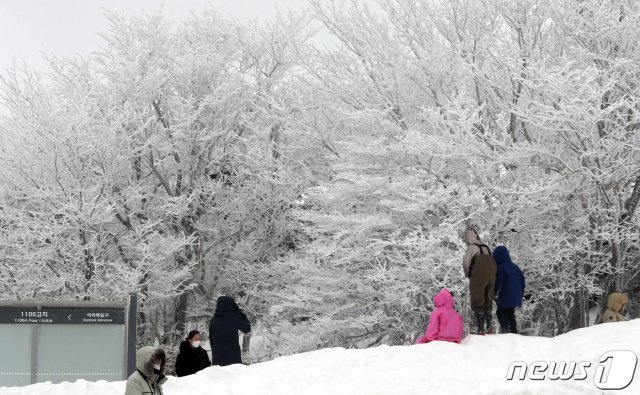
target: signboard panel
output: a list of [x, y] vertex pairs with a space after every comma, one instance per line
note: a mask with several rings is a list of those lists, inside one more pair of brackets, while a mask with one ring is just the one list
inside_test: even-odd
[[125, 332], [124, 326], [110, 325], [48, 325], [40, 327], [37, 334], [38, 354], [36, 365], [36, 382], [46, 382], [59, 383], [65, 381], [71, 382], [81, 379], [92, 381], [102, 380], [113, 381], [122, 380], [125, 374], [124, 370], [125, 350], [123, 343]]
[[125, 321], [125, 313], [124, 308], [86, 307], [52, 307], [46, 306], [30, 307], [0, 306], [0, 324], [25, 324], [29, 325], [38, 324], [107, 324], [124, 325]]
[[23, 326], [5, 325], [0, 325], [0, 386], [22, 386], [32, 384], [32, 376], [31, 372], [32, 364], [31, 360], [32, 350], [32, 332], [33, 328]]

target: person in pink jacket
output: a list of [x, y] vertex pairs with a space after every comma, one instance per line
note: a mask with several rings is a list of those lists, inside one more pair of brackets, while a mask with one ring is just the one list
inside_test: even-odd
[[462, 316], [453, 309], [454, 303], [451, 293], [446, 288], [442, 288], [440, 292], [434, 297], [435, 310], [431, 314], [427, 328], [424, 335], [420, 337], [416, 340], [416, 344], [428, 343], [434, 340], [446, 341], [460, 343], [463, 332], [463, 323]]

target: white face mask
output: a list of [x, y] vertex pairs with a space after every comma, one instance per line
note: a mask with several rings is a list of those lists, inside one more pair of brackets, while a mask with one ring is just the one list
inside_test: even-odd
[[155, 364], [153, 365], [155, 370], [160, 370], [161, 368], [161, 364]]
[[192, 344], [193, 348], [197, 348], [201, 345], [201, 341], [193, 341]]

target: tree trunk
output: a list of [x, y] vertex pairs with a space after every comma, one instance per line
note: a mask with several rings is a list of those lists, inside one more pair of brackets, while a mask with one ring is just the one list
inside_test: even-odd
[[189, 293], [184, 292], [185, 287], [183, 282], [178, 288], [178, 292], [182, 292], [177, 296], [175, 303], [174, 317], [175, 331], [175, 337], [176, 343], [180, 341], [184, 334], [186, 326], [186, 315], [188, 307]]
[[245, 334], [243, 335], [242, 344], [242, 348], [243, 360], [246, 364], [249, 360], [250, 362], [249, 354], [251, 338], [251, 334]]
[[81, 245], [83, 246], [83, 263], [83, 287], [84, 293], [81, 300], [89, 300], [90, 298], [89, 294], [90, 288], [92, 284], [95, 270], [93, 259], [90, 253], [87, 248], [87, 239], [86, 234], [84, 230], [80, 230]]
[[570, 316], [569, 329], [570, 330], [581, 328], [588, 326], [587, 313], [587, 294], [585, 289], [582, 285], [579, 289], [574, 292], [573, 297], [573, 304], [571, 307], [569, 315]]

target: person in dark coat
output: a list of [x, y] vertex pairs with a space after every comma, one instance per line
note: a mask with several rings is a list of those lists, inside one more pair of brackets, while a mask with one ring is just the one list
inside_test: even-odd
[[497, 246], [493, 252], [493, 256], [497, 266], [496, 282], [495, 289], [497, 309], [497, 316], [501, 329], [501, 333], [518, 333], [515, 315], [515, 308], [521, 307], [525, 288], [525, 278], [523, 273], [519, 267], [512, 261], [509, 253], [506, 247], [502, 246]]
[[239, 343], [238, 330], [246, 334], [251, 331], [251, 325], [245, 313], [242, 312], [232, 297], [228, 296], [220, 296], [217, 301], [216, 308], [214, 315], [210, 322], [209, 329], [209, 337], [212, 350], [212, 365], [225, 366], [233, 364], [242, 363], [241, 355], [241, 351]]
[[200, 332], [196, 330], [189, 331], [188, 338], [180, 343], [180, 350], [176, 360], [175, 370], [178, 377], [181, 377], [193, 374], [207, 367], [211, 366], [211, 361], [210, 361], [206, 351], [200, 346], [201, 342], [201, 337]]

